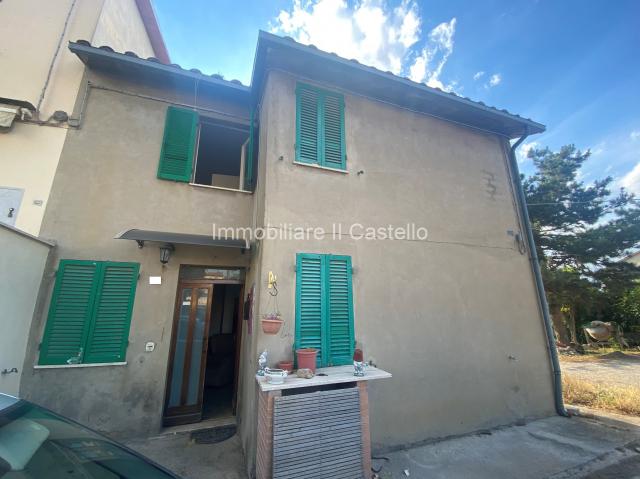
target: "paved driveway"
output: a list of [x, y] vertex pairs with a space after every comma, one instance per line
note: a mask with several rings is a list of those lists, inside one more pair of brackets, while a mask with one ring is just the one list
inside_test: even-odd
[[390, 461], [378, 460], [374, 461], [375, 466], [381, 466], [380, 479], [405, 479], [409, 478], [452, 479], [464, 478], [485, 479], [517, 478], [522, 479], [571, 479], [640, 478], [640, 421], [613, 415], [606, 415], [610, 419], [564, 418], [558, 416], [534, 421], [523, 426], [514, 426], [448, 440], [384, 455]]
[[[604, 479], [640, 477], [640, 419], [606, 414], [603, 419], [549, 417], [520, 426], [505, 427], [399, 451], [383, 454], [388, 460], [373, 460], [375, 468], [382, 466], [379, 477], [383, 479], [407, 479], [406, 470], [410, 478], [447, 479], [508, 479], [514, 478], [523, 479]], [[127, 445], [177, 473], [187, 479], [235, 479], [246, 478], [240, 441], [237, 435], [220, 443], [204, 445], [194, 443], [188, 434], [176, 434], [141, 440], [129, 441]]]
[[246, 479], [246, 475], [241, 444], [238, 434], [229, 439], [215, 444], [197, 444], [193, 441], [188, 433], [182, 433], [129, 441], [124, 443], [129, 447], [162, 465], [185, 479]]
[[627, 359], [595, 359], [592, 361], [584, 361], [574, 362], [561, 360], [561, 367], [562, 371], [572, 377], [596, 382], [627, 386], [631, 386], [640, 387], [640, 356], [633, 356]]

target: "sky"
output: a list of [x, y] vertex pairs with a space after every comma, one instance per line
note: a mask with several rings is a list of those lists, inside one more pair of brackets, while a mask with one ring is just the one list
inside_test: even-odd
[[640, 196], [640, 1], [634, 0], [362, 0], [358, 1], [342, 0], [154, 0], [155, 9], [172, 62], [210, 74], [216, 73], [249, 85], [258, 33], [260, 29], [297, 40], [360, 62], [518, 114], [546, 125], [546, 133], [529, 137], [519, 150], [520, 170], [528, 175], [534, 170], [525, 152], [532, 148], [548, 147], [554, 150], [570, 142], [583, 150], [591, 149], [592, 155], [579, 174], [585, 184], [607, 176], [613, 177], [613, 190], [624, 187]]

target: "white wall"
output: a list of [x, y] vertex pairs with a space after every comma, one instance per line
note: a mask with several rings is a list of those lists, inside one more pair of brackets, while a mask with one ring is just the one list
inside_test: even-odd
[[18, 373], [0, 374], [0, 392], [12, 395], [18, 395], [28, 337], [44, 269], [51, 246], [0, 224], [0, 244], [2, 251], [0, 258], [0, 370], [18, 368]]

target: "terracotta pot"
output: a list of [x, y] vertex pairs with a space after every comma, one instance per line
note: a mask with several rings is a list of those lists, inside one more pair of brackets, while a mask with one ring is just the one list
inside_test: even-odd
[[318, 350], [313, 348], [297, 349], [296, 351], [297, 361], [297, 365], [298, 369], [311, 369], [315, 374], [316, 368], [316, 361]]
[[283, 322], [282, 320], [262, 319], [261, 321], [263, 332], [266, 334], [277, 334], [282, 326]]
[[285, 370], [289, 373], [291, 373], [293, 370], [293, 361], [285, 360], [287, 361], [280, 361], [278, 364], [278, 368], [281, 369]]

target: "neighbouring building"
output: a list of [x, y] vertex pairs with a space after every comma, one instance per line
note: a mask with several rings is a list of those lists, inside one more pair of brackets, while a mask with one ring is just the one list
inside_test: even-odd
[[3, 20], [0, 37], [0, 243], [3, 247], [0, 274], [0, 310], [4, 312], [0, 318], [0, 356], [0, 392], [17, 394], [25, 355], [26, 341], [23, 335], [29, 331], [36, 304], [33, 292], [39, 289], [45, 264], [53, 243], [38, 236], [61, 152], [68, 132], [80, 125], [80, 119], [72, 115], [76, 99], [85, 95], [84, 66], [66, 47], [70, 38], [90, 38], [98, 45], [108, 44], [123, 51], [134, 51], [145, 57], [157, 57], [168, 64], [169, 59], [149, 0], [6, 0], [0, 3], [0, 16]]
[[[318, 364], [331, 374], [351, 364], [355, 345], [363, 348], [365, 359], [394, 377], [368, 385], [368, 404], [360, 395], [364, 449], [369, 427], [374, 451], [547, 415], [554, 411], [554, 389], [548, 339], [529, 254], [510, 139], [545, 131], [541, 124], [261, 31], [250, 86], [76, 41], [68, 47], [88, 68], [72, 113], [81, 123], [66, 134], [40, 234], [56, 242], [29, 337], [20, 394], [93, 427], [121, 437], [151, 435], [176, 424], [227, 418], [238, 423], [249, 473], [268, 478], [274, 438], [278, 409], [299, 399], [285, 390], [271, 396], [255, 382], [259, 353], [267, 350], [269, 367], [294, 357], [294, 348], [318, 348]], [[263, 315], [278, 312], [285, 321], [278, 334], [266, 334], [260, 325]], [[262, 229], [260, 238], [229, 238], [219, 228]], [[338, 402], [352, 400], [349, 382], [322, 393]], [[428, 228], [427, 238], [416, 230]]]
[[77, 127], [79, 120], [72, 115], [73, 106], [78, 96], [85, 93], [80, 87], [85, 68], [65, 46], [70, 39], [87, 38], [97, 45], [108, 45], [120, 51], [132, 51], [143, 57], [155, 57], [168, 64], [169, 59], [149, 0], [5, 0], [0, 3], [0, 16], [3, 20], [0, 34], [0, 158], [0, 221], [37, 236], [39, 232], [61, 151], [69, 129]]

